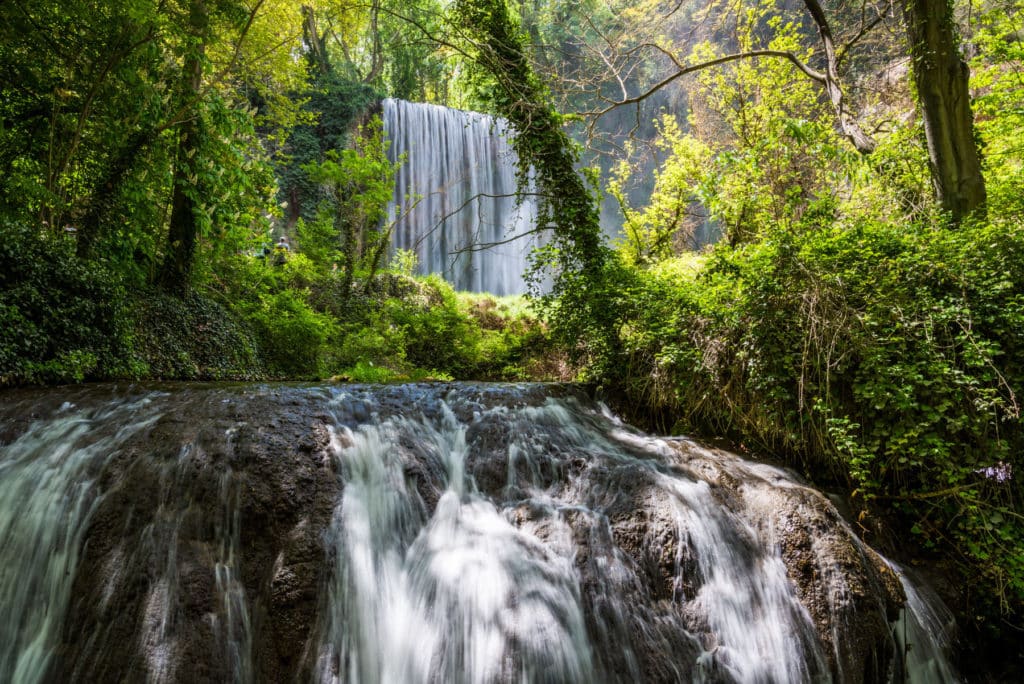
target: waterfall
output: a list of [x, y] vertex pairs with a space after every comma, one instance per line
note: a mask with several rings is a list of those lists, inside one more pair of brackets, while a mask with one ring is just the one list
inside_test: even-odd
[[523, 293], [526, 287], [523, 277], [529, 254], [538, 241], [528, 233], [536, 226], [537, 202], [528, 196], [518, 202], [516, 176], [517, 156], [507, 141], [508, 127], [503, 121], [482, 114], [386, 98], [383, 103], [384, 132], [390, 141], [390, 160], [405, 160], [397, 172], [394, 198], [389, 208], [389, 221], [394, 221], [392, 248], [415, 251], [420, 274], [439, 273], [457, 289], [502, 295]]
[[950, 633], [954, 623], [953, 616], [937, 596], [926, 587], [911, 580], [904, 568], [889, 562], [899, 575], [907, 600], [894, 629], [894, 635], [903, 658], [903, 672], [897, 674], [897, 680], [905, 684], [929, 684], [935, 682], [955, 683], [961, 681], [951, 666], [948, 657], [951, 648]]
[[[329, 624], [322, 649], [320, 681], [379, 682], [594, 682], [593, 666], [571, 553], [554, 551], [509, 519], [509, 508], [475, 492], [464, 471], [468, 454], [467, 430], [446, 405], [436, 422], [398, 417], [353, 433], [347, 430], [331, 443], [346, 485], [328, 536], [337, 556], [327, 615]], [[415, 448], [436, 466], [444, 487], [431, 514], [426, 513], [417, 491], [407, 485], [401, 445], [415, 435]]]
[[[448, 384], [391, 386], [183, 386], [150, 390], [104, 386], [79, 390], [73, 402], [58, 405], [45, 390], [22, 392], [23, 401], [0, 404], [0, 678], [22, 684], [48, 681], [401, 682], [760, 682], [958, 681], [945, 656], [945, 616], [922, 600], [923, 590], [859, 541], [826, 498], [783, 471], [681, 438], [667, 439], [636, 432], [570, 386]], [[902, 602], [906, 591], [906, 617], [892, 624]]]
[[146, 400], [135, 402], [116, 402], [92, 413], [78, 411], [71, 402], [62, 403], [50, 420], [38, 424], [0, 451], [0, 632], [0, 681], [24, 683], [44, 682], [52, 662], [70, 596], [84, 534], [97, 503], [96, 480], [104, 464], [127, 438], [153, 421], [145, 411]]

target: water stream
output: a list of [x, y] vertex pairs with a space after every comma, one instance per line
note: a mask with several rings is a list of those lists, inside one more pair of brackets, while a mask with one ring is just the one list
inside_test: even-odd
[[0, 451], [0, 682], [43, 682], [52, 662], [59, 632], [68, 603], [84, 535], [97, 503], [96, 478], [105, 461], [132, 435], [150, 424], [154, 417], [145, 410], [149, 399], [114, 403], [92, 413], [78, 412], [72, 404], [64, 402], [49, 420], [35, 424], [32, 429]]
[[0, 411], [6, 436], [0, 445], [0, 680], [21, 683], [52, 681], [242, 682], [299, 680], [321, 682], [697, 682], [958, 681], [947, 659], [946, 618], [921, 598], [922, 590], [858, 541], [825, 498], [782, 471], [686, 440], [668, 440], [637, 433], [571, 387], [453, 384], [376, 387], [232, 386], [151, 390], [103, 387], [80, 392], [73, 407], [29, 391]]

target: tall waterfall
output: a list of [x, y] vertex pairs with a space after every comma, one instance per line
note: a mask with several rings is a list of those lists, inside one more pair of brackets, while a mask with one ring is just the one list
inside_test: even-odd
[[858, 540], [825, 497], [780, 470], [684, 439], [662, 439], [635, 431], [569, 386], [438, 384], [376, 387], [231, 386], [138, 388], [90, 387], [57, 399], [53, 390], [8, 393], [0, 413], [0, 680], [17, 684], [57, 681], [412, 683], [768, 682], [957, 681], [945, 658], [944, 617], [924, 606], [914, 585]]
[[531, 249], [538, 243], [529, 233], [534, 228], [537, 212], [536, 201], [527, 195], [520, 203], [516, 197], [516, 154], [507, 141], [508, 127], [501, 121], [485, 115], [433, 105], [386, 99], [383, 104], [384, 131], [391, 143], [390, 159], [406, 159], [397, 173], [395, 194], [388, 215], [395, 223], [392, 242], [394, 248], [416, 251], [420, 273], [441, 273], [455, 288], [499, 295], [525, 292], [523, 275]]

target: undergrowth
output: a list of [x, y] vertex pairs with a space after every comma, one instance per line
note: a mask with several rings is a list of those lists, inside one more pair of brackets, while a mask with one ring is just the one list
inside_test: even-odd
[[282, 265], [246, 254], [231, 255], [221, 264], [220, 277], [207, 282], [183, 299], [137, 283], [124, 283], [99, 261], [82, 261], [75, 256], [73, 240], [15, 224], [0, 225], [0, 385], [46, 384], [116, 379], [155, 379], [178, 380], [334, 379], [363, 382], [426, 380], [492, 380], [559, 379], [564, 376], [545, 327], [522, 297], [497, 298], [484, 294], [457, 293], [438, 276], [418, 277], [391, 271], [356, 278], [351, 287], [344, 282], [344, 275], [314, 263], [301, 253], [292, 253]]
[[866, 221], [811, 225], [802, 230], [777, 230], [741, 247], [718, 245], [699, 261], [667, 261], [652, 269], [620, 268], [617, 287], [630, 293], [621, 328], [622, 356], [594, 358], [591, 367], [605, 384], [618, 390], [636, 412], [662, 418], [671, 429], [732, 437], [749, 448], [783, 457], [807, 474], [845, 482], [864, 511], [878, 505], [896, 513], [908, 535], [920, 546], [959, 559], [966, 577], [984, 578], [988, 593], [975, 599], [998, 612], [1020, 615], [1024, 594], [1024, 527], [1021, 512], [1022, 439], [1020, 405], [1024, 379], [1024, 228], [1019, 221], [965, 225], [953, 230], [943, 224], [897, 225]]

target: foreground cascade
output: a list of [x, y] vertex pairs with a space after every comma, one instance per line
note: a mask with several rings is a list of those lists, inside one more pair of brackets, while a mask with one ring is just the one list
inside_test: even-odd
[[389, 156], [393, 162], [403, 160], [396, 174], [395, 194], [388, 213], [393, 222], [392, 247], [416, 252], [420, 274], [439, 273], [457, 289], [503, 295], [526, 292], [524, 277], [530, 252], [537, 242], [534, 238], [537, 213], [537, 199], [527, 194], [517, 199], [517, 156], [508, 141], [508, 124], [485, 114], [386, 98], [382, 103], [384, 131], [390, 141]]
[[624, 425], [568, 386], [439, 384], [377, 387], [215, 386], [145, 390], [110, 387], [6, 392], [0, 414], [0, 679], [9, 682], [581, 682], [919, 682], [956, 680], [944, 658], [943, 623], [893, 567], [855, 537], [825, 497], [779, 470], [686, 440], [651, 438]]

